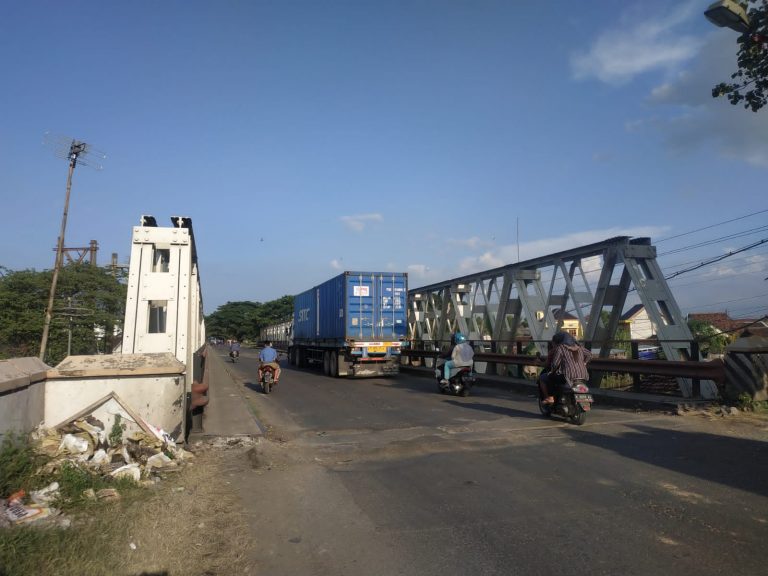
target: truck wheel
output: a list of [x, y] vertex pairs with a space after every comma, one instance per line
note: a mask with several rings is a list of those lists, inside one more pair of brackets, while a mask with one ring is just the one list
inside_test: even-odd
[[329, 371], [328, 375], [331, 377], [336, 378], [338, 377], [338, 358], [336, 352], [329, 352]]

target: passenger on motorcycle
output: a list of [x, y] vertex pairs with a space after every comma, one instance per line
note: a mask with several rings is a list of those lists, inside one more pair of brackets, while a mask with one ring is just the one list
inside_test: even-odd
[[463, 334], [457, 332], [452, 339], [453, 345], [443, 357], [450, 358], [446, 361], [443, 367], [444, 371], [444, 377], [441, 381], [441, 384], [448, 384], [451, 374], [452, 369], [468, 366], [473, 366], [473, 361], [474, 351], [472, 347], [466, 340]]
[[241, 346], [239, 342], [237, 340], [233, 340], [230, 344], [230, 357], [231, 357], [235, 358], [239, 356]]
[[265, 341], [264, 346], [259, 355], [260, 364], [258, 370], [259, 381], [261, 381], [263, 368], [266, 366], [272, 367], [274, 372], [274, 384], [277, 384], [279, 380], [281, 371], [280, 367], [277, 361], [279, 354], [272, 346], [271, 341]]
[[591, 359], [592, 355], [590, 351], [577, 343], [573, 336], [565, 332], [558, 332], [553, 336], [549, 346], [547, 358], [544, 369], [539, 378], [539, 387], [545, 404], [553, 404], [555, 400], [551, 392], [561, 385], [570, 385], [577, 380], [589, 380], [589, 375], [587, 369], [587, 364]]

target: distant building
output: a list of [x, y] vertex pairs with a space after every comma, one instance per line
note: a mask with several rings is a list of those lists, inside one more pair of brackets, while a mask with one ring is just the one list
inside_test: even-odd
[[628, 330], [630, 335], [630, 339], [635, 340], [639, 340], [650, 339], [656, 335], [656, 328], [651, 320], [642, 304], [637, 304], [624, 313], [620, 319], [620, 325], [625, 326]]
[[729, 333], [737, 336], [744, 329], [748, 329], [753, 335], [768, 336], [768, 322], [764, 319], [735, 319], [730, 317], [727, 312], [707, 313], [690, 313], [687, 318], [688, 321], [699, 321], [711, 325], [719, 331]]
[[577, 317], [561, 309], [554, 309], [553, 314], [555, 319], [560, 325], [560, 330], [571, 334], [576, 339], [581, 341], [583, 334], [581, 325]]

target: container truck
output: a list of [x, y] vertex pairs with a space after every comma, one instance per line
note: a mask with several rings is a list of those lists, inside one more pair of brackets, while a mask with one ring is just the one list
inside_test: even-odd
[[302, 368], [312, 364], [321, 364], [325, 374], [333, 377], [378, 376], [399, 373], [400, 351], [407, 334], [407, 274], [387, 272], [355, 272], [347, 271], [294, 297], [293, 337], [288, 349], [289, 362]]

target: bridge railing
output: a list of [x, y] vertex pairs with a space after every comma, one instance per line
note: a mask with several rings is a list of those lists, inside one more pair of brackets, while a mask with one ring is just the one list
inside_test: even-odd
[[[640, 376], [648, 376], [672, 378], [690, 378], [693, 384], [693, 398], [700, 398], [700, 381], [705, 380], [714, 381], [720, 389], [725, 383], [726, 375], [724, 362], [718, 359], [710, 361], [689, 360], [677, 361], [653, 359], [623, 358], [610, 357], [606, 358], [593, 357], [589, 364], [593, 385], [599, 385], [603, 375], [608, 373], [625, 374], [633, 376], [633, 386], [636, 387]], [[512, 377], [523, 378], [526, 372], [532, 375], [525, 367], [536, 369], [544, 367], [545, 359], [536, 355], [523, 353], [524, 346], [530, 345], [530, 341], [502, 342], [483, 341], [475, 343], [475, 366], [479, 374], [505, 375], [506, 371], [499, 371], [498, 366], [515, 366], [519, 368]], [[407, 365], [414, 365], [414, 358], [419, 365], [432, 366], [434, 361], [440, 354], [440, 349], [447, 342], [433, 341], [416, 341], [401, 350], [401, 355]], [[633, 356], [637, 354], [637, 347], [634, 343], [631, 348]], [[510, 351], [500, 353], [496, 350]]]

